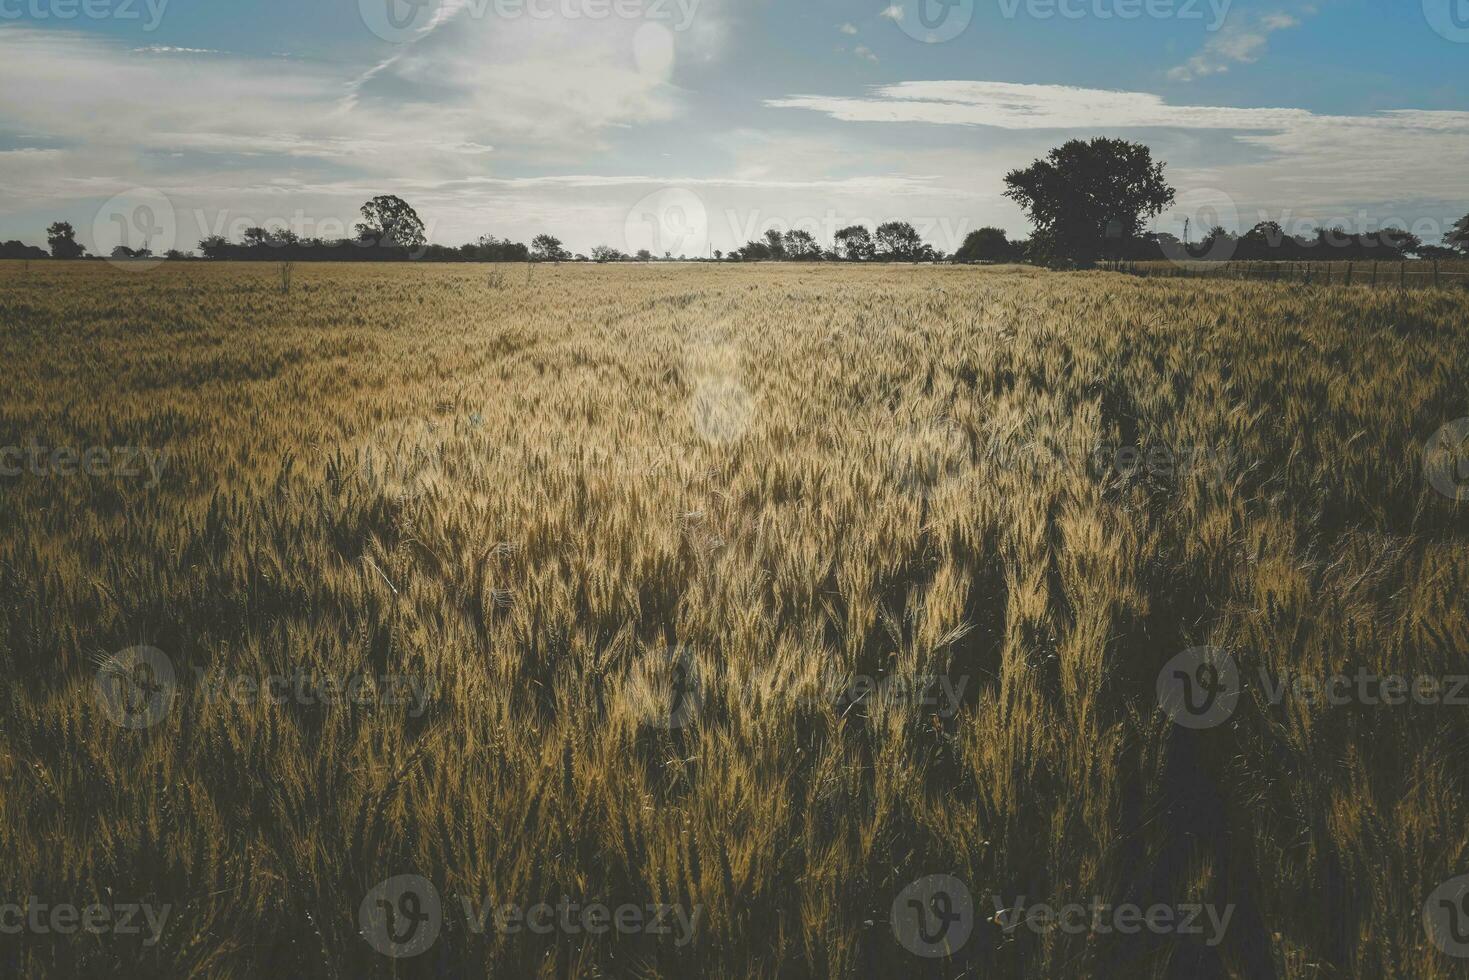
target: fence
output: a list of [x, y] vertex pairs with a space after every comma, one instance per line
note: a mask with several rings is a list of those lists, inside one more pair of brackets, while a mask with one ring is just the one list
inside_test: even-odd
[[1160, 261], [1142, 262], [1121, 261], [1108, 263], [1103, 268], [1143, 277], [1229, 279], [1242, 280], [1296, 282], [1312, 285], [1353, 285], [1399, 289], [1461, 286], [1469, 289], [1469, 263], [1428, 261], [1399, 262], [1245, 261], [1173, 263]]

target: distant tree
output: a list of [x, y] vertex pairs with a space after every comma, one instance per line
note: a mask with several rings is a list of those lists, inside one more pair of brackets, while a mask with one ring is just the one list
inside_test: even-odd
[[230, 243], [223, 236], [213, 235], [199, 241], [199, 250], [205, 259], [222, 259], [227, 257], [231, 248]]
[[1209, 230], [1200, 244], [1199, 249], [1200, 255], [1204, 257], [1230, 257], [1234, 255], [1237, 248], [1238, 238], [1223, 227], [1216, 225]]
[[559, 262], [569, 257], [569, 254], [559, 239], [549, 234], [541, 234], [532, 239], [531, 248], [532, 257], [539, 261], [546, 261]]
[[464, 247], [470, 251], [473, 257], [481, 261], [504, 261], [523, 262], [529, 260], [529, 249], [522, 243], [512, 242], [508, 239], [499, 239], [492, 235], [484, 235], [470, 246]]
[[76, 241], [73, 226], [67, 222], [57, 222], [50, 225], [47, 230], [48, 240], [51, 256], [58, 259], [73, 259], [80, 258], [84, 253], [83, 247]]
[[170, 249], [165, 252], [165, 258], [169, 260], [183, 260], [193, 257], [189, 254], [177, 249]]
[[1455, 249], [1440, 245], [1420, 245], [1415, 254], [1421, 259], [1445, 261], [1458, 259], [1462, 257], [1462, 253]]
[[724, 257], [723, 250], [715, 249], [713, 253], [714, 259], [717, 261], [722, 261]]
[[837, 231], [835, 235], [836, 246], [850, 262], [870, 259], [875, 255], [875, 249], [870, 232], [862, 225], [853, 225]]
[[246, 229], [243, 234], [243, 242], [246, 248], [262, 248], [268, 245], [270, 241], [270, 234], [264, 227], [252, 227]]
[[771, 246], [768, 240], [755, 240], [749, 242], [738, 251], [739, 258], [745, 261], [760, 261], [769, 260], [774, 257], [771, 250]]
[[821, 255], [821, 248], [811, 233], [802, 229], [793, 229], [783, 236], [782, 244], [787, 259], [801, 261], [806, 261], [819, 259]]
[[360, 241], [374, 246], [387, 247], [418, 248], [426, 245], [425, 226], [415, 210], [399, 197], [392, 195], [377, 196], [362, 206], [361, 212], [364, 219], [355, 226]]
[[1469, 256], [1469, 214], [1457, 222], [1444, 239], [1445, 245]]
[[966, 262], [989, 262], [993, 263], [1009, 261], [1014, 257], [1013, 248], [1004, 230], [994, 227], [984, 227], [969, 234], [955, 255], [955, 259]]
[[781, 232], [772, 229], [765, 232], [765, 240], [767, 252], [766, 257], [773, 260], [782, 260], [786, 258], [784, 238]]
[[1145, 220], [1155, 217], [1174, 202], [1175, 193], [1163, 177], [1164, 164], [1154, 163], [1148, 146], [1117, 139], [1100, 138], [1089, 141], [1071, 140], [1027, 168], [1007, 173], [1005, 195], [1023, 207], [1034, 225], [1033, 250], [1042, 251], [1048, 260], [1089, 264], [1108, 254], [1121, 254], [1137, 238]]
[[623, 261], [626, 257], [622, 252], [613, 247], [605, 245], [597, 245], [592, 250], [592, 259], [599, 263]]
[[0, 259], [14, 259], [27, 260], [48, 258], [47, 251], [38, 247], [28, 245], [18, 240], [9, 240], [0, 245]]
[[913, 226], [907, 222], [894, 221], [880, 225], [876, 231], [875, 243], [878, 254], [886, 259], [894, 261], [915, 261], [924, 257], [922, 241]]
[[647, 249], [641, 249], [636, 253], [636, 257], [639, 262], [651, 262], [653, 258], [651, 251]]

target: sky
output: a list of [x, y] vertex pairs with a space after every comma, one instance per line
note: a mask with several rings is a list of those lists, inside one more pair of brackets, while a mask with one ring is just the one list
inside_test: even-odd
[[193, 249], [206, 234], [236, 238], [248, 226], [288, 227], [305, 237], [345, 236], [368, 197], [396, 193], [418, 209], [432, 241], [455, 246], [487, 234], [524, 241], [547, 231], [582, 253], [598, 245], [692, 256], [733, 249], [769, 229], [805, 228], [827, 243], [845, 225], [907, 219], [937, 248], [953, 252], [968, 232], [987, 224], [1028, 235], [1024, 214], [1003, 196], [1003, 177], [1068, 139], [1119, 136], [1148, 143], [1178, 193], [1177, 206], [1154, 225], [1160, 231], [1278, 221], [1290, 232], [1325, 223], [1357, 230], [1404, 226], [1433, 243], [1469, 208], [1469, 0], [516, 0], [0, 0], [0, 238], [43, 244], [50, 221], [69, 220], [90, 249], [125, 243]]

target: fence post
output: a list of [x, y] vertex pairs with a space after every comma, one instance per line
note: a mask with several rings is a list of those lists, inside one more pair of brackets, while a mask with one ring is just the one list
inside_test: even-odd
[[1345, 285], [1350, 286], [1352, 281], [1353, 265], [1352, 261], [1348, 263], [1345, 275]]
[[1402, 261], [1400, 264], [1400, 290], [1406, 290], [1406, 262]]
[[1371, 285], [1375, 288], [1377, 284], [1378, 266], [1378, 262], [1374, 260], [1372, 271], [1372, 276]]
[[1436, 289], [1440, 286], [1439, 260], [1435, 259], [1433, 263], [1434, 277], [1434, 285]]

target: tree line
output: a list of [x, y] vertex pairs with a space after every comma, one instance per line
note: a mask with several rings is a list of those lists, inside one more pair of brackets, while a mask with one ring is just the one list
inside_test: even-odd
[[[1193, 260], [1309, 261], [1434, 259], [1469, 256], [1469, 214], [1457, 222], [1440, 245], [1425, 243], [1409, 231], [1390, 228], [1358, 234], [1334, 226], [1292, 236], [1277, 222], [1265, 221], [1238, 235], [1220, 226], [1202, 229], [1199, 242], [1143, 228], [1175, 203], [1176, 194], [1147, 146], [1118, 139], [1071, 140], [1029, 165], [1005, 175], [1005, 195], [1021, 207], [1034, 227], [1029, 239], [1011, 240], [1003, 229], [988, 227], [971, 232], [952, 257], [925, 242], [910, 222], [889, 221], [872, 230], [857, 224], [838, 230], [830, 244], [822, 244], [807, 230], [771, 231], [731, 252], [713, 251], [717, 261], [846, 261], [1003, 263], [1022, 262], [1053, 267], [1088, 267], [1104, 261]], [[534, 262], [539, 261], [654, 261], [646, 248], [630, 256], [606, 244], [595, 247], [590, 256], [570, 253], [556, 237], [541, 233], [528, 245], [488, 235], [458, 247], [428, 244], [423, 221], [408, 203], [390, 194], [364, 203], [353, 239], [302, 238], [287, 229], [248, 228], [238, 244], [216, 234], [197, 243], [200, 256], [209, 260]], [[0, 243], [0, 258], [87, 258], [70, 223], [56, 222], [48, 228], [49, 252], [17, 241]], [[155, 258], [146, 244], [136, 249], [121, 244], [112, 250], [112, 258]], [[170, 249], [161, 258], [190, 259], [194, 255]]]

